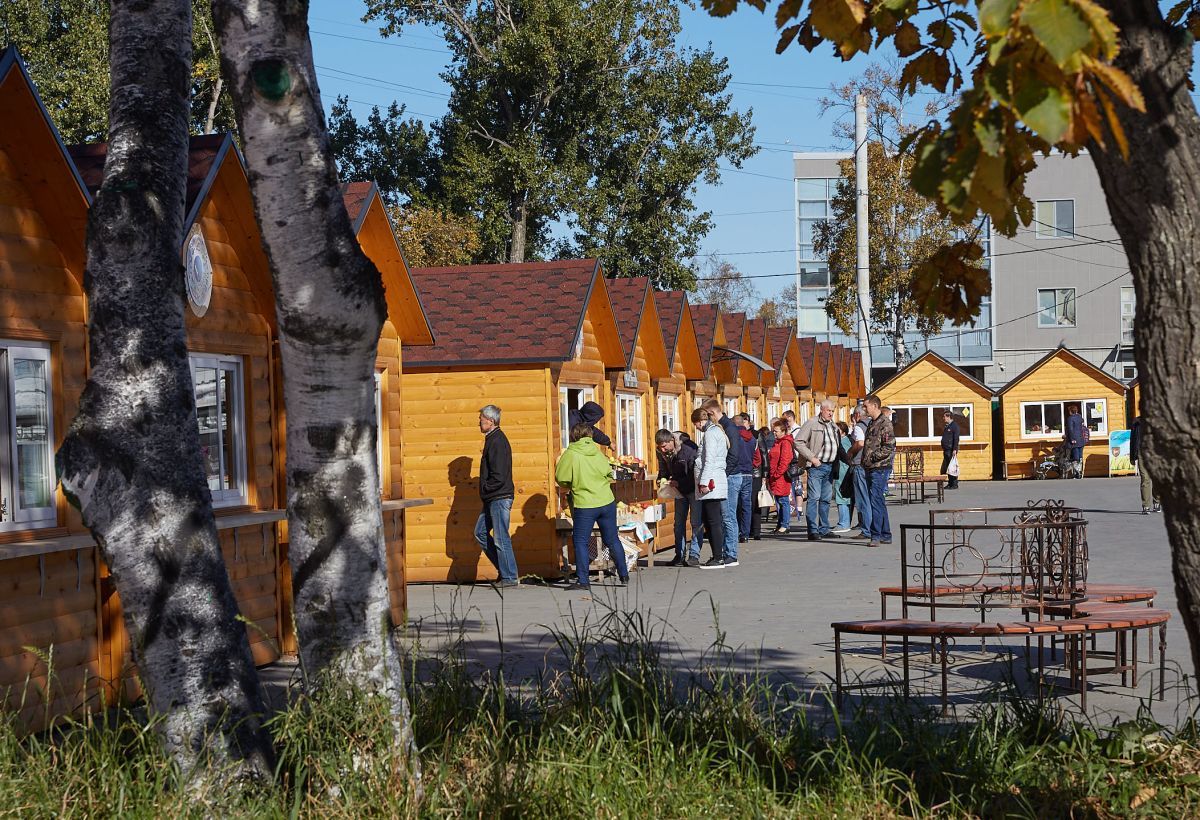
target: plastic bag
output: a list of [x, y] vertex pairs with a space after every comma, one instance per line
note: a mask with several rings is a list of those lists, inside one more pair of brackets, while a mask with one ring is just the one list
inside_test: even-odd
[[657, 497], [661, 499], [679, 499], [684, 497], [679, 491], [678, 489], [668, 484], [664, 484], [657, 490]]
[[775, 498], [767, 487], [763, 486], [759, 491], [757, 499], [757, 506], [760, 508], [764, 508], [773, 507], [775, 504]]
[[947, 475], [958, 478], [960, 470], [958, 459], [956, 455], [951, 457], [950, 463], [947, 468]]

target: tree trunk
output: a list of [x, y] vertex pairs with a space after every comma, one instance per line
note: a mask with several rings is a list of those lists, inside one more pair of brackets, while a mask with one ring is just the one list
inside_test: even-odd
[[1137, 295], [1136, 353], [1146, 426], [1141, 461], [1150, 471], [1165, 508], [1179, 610], [1190, 640], [1194, 668], [1200, 673], [1200, 510], [1193, 495], [1200, 486], [1200, 432], [1195, 425], [1195, 408], [1200, 405], [1200, 291], [1195, 274], [1195, 260], [1200, 258], [1200, 121], [1188, 90], [1193, 44], [1191, 36], [1166, 24], [1155, 0], [1105, 0], [1104, 5], [1120, 29], [1121, 51], [1116, 64], [1130, 74], [1145, 96], [1146, 114], [1125, 108], [1118, 116], [1130, 143], [1130, 160], [1124, 160], [1111, 140], [1108, 150], [1092, 145], [1089, 152], [1101, 179], [1112, 218], [1127, 254]]
[[514, 204], [510, 210], [511, 229], [509, 263], [521, 263], [525, 261], [527, 238], [528, 209], [525, 200]]
[[295, 616], [301, 656], [307, 676], [329, 677], [388, 698], [404, 753], [413, 748], [399, 653], [391, 632], [376, 441], [377, 437], [374, 370], [378, 340], [386, 315], [381, 274], [359, 247], [342, 200], [315, 74], [304, 3], [266, 0], [248, 7], [234, 0], [214, 0], [213, 7], [221, 48], [223, 71], [234, 101], [260, 228], [273, 273], [287, 416], [287, 499]]
[[186, 343], [181, 249], [183, 237], [191, 65], [189, 0], [112, 0], [110, 34], [111, 63], [110, 140], [103, 183], [88, 216], [86, 286], [89, 308], [90, 375], [74, 420], [56, 457], [63, 489], [95, 537], [116, 584], [132, 646], [151, 712], [161, 717], [164, 746], [188, 776], [202, 775], [204, 766], [231, 767], [242, 776], [270, 776], [273, 762], [269, 739], [260, 722], [263, 697], [220, 550], [204, 468]]

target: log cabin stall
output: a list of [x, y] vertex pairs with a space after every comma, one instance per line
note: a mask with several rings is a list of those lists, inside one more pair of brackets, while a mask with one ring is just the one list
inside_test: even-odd
[[405, 532], [405, 509], [432, 504], [432, 499], [406, 496], [404, 478], [402, 367], [404, 346], [430, 346], [436, 341], [378, 188], [373, 182], [354, 182], [343, 186], [343, 200], [361, 248], [380, 271], [384, 284], [387, 316], [380, 338], [376, 364], [376, 405], [379, 424], [377, 442], [390, 599], [393, 624], [399, 626], [406, 623]]
[[702, 405], [706, 400], [719, 398], [721, 393], [720, 382], [725, 379], [730, 368], [727, 363], [718, 363], [717, 349], [726, 346], [726, 338], [719, 308], [711, 303], [692, 306], [692, 318], [701, 361], [702, 373], [700, 378], [689, 382], [688, 389], [692, 397], [692, 407], [686, 414], [690, 420], [691, 410]]
[[758, 371], [742, 358], [742, 354], [748, 352], [750, 347], [747, 318], [745, 312], [737, 312], [721, 314], [722, 325], [725, 333], [726, 345], [716, 347], [714, 354], [714, 363], [721, 365], [725, 376], [719, 381], [720, 393], [724, 414], [732, 417], [746, 410], [746, 389], [758, 382]]
[[827, 387], [827, 397], [835, 402], [836, 408], [833, 417], [835, 421], [847, 421], [848, 386], [846, 382], [847, 367], [848, 363], [844, 346], [838, 344], [830, 345], [830, 364]]
[[1065, 422], [1070, 406], [1077, 406], [1090, 433], [1090, 443], [1084, 449], [1084, 475], [1108, 477], [1108, 436], [1110, 431], [1126, 429], [1125, 387], [1123, 383], [1065, 347], [1060, 347], [1045, 356], [1011, 381], [999, 392], [1003, 434], [1003, 454], [1002, 477], [1013, 479], [1033, 476], [1035, 460], [1050, 454], [1062, 441]]
[[797, 383], [797, 403], [794, 409], [798, 423], [804, 423], [813, 414], [814, 398], [817, 383], [817, 355], [818, 341], [813, 337], [797, 337], [795, 342], [806, 379], [804, 383]]
[[[693, 406], [688, 388], [689, 381], [702, 379], [703, 369], [690, 307], [685, 291], [655, 292], [654, 296], [664, 343], [671, 366], [670, 376], [655, 381], [657, 416], [657, 428], [683, 432], [695, 439], [690, 417]], [[667, 502], [662, 520], [657, 523], [655, 542], [658, 549], [674, 546], [674, 503]]]
[[[75, 413], [86, 378], [86, 302], [82, 288], [88, 195], [14, 47], [0, 52], [0, 249], [0, 477], [3, 513], [0, 519], [0, 698], [6, 711], [22, 709], [18, 720], [30, 729], [99, 701], [103, 631], [100, 615], [99, 553], [76, 512], [55, 487], [54, 453]], [[53, 681], [41, 658], [53, 647]]]
[[[556, 577], [562, 568], [554, 522], [558, 514], [554, 467], [566, 443], [566, 414], [587, 401], [611, 405], [607, 368], [623, 369], [627, 362], [599, 261], [588, 260], [416, 269], [412, 273], [437, 339], [434, 345], [405, 351], [401, 396], [405, 429], [405, 493], [432, 498], [434, 504], [409, 511], [406, 517], [406, 575], [409, 582], [471, 582], [499, 577], [474, 538], [474, 526], [481, 510], [477, 480], [483, 440], [478, 428], [478, 411], [489, 403], [502, 409], [502, 427], [512, 446], [515, 491], [510, 530], [520, 573]], [[615, 439], [616, 430], [607, 418], [598, 426]]]
[[[241, 615], [249, 622], [248, 635], [256, 664], [277, 660], [286, 635], [287, 585], [279, 547], [279, 524], [286, 516], [280, 505], [282, 433], [277, 422], [277, 391], [274, 349], [276, 326], [272, 280], [256, 223], [245, 166], [229, 134], [192, 137], [189, 150], [184, 253], [187, 301], [186, 328], [203, 454], [223, 555]], [[124, 675], [127, 695], [137, 691], [130, 665], [130, 650], [117, 597], [101, 570], [105, 646], [101, 666], [109, 680]], [[107, 144], [72, 146], [71, 153], [86, 184], [94, 193], [102, 180]]]
[[876, 388], [875, 392], [892, 410], [898, 447], [920, 449], [924, 455], [924, 475], [936, 475], [943, 457], [940, 441], [944, 428], [943, 414], [948, 408], [959, 426], [960, 434], [959, 463], [961, 480], [987, 480], [992, 478], [993, 464], [991, 404], [993, 393], [991, 389], [934, 352], [927, 351]]
[[806, 381], [793, 327], [785, 326], [768, 328], [770, 354], [773, 371], [767, 374], [768, 384], [766, 391], [766, 418], [763, 426], [768, 426], [775, 418], [781, 418], [784, 410], [790, 408], [794, 410], [797, 400], [796, 380]]
[[[749, 415], [752, 428], [758, 430], [770, 421], [766, 419], [767, 386], [774, 382], [774, 374], [771, 368], [766, 369], [755, 367], [756, 383], [747, 386], [745, 390], [746, 402], [745, 412]], [[772, 358], [767, 330], [766, 319], [754, 319], [747, 322], [747, 334], [749, 341], [749, 354], [770, 366]]]

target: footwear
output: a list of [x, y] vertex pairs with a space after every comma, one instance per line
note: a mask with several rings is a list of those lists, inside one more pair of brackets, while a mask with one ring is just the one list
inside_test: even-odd
[[723, 569], [725, 565], [724, 559], [720, 558], [713, 558], [708, 561], [700, 565], [700, 569]]
[[700, 566], [700, 562], [698, 557], [691, 557], [689, 556], [686, 560], [686, 566], [691, 568], [695, 568]]
[[1153, 506], [1153, 512], [1161, 512], [1162, 508], [1160, 503], [1155, 503]]
[[500, 581], [497, 586], [501, 589], [512, 589], [520, 587], [520, 582], [516, 580], [509, 581]]
[[871, 540], [869, 544], [869, 548], [879, 548], [881, 545], [879, 541], [875, 540]]
[[881, 539], [880, 539], [879, 542], [880, 544], [885, 546], [890, 545], [894, 542], [890, 539], [885, 540]]
[[724, 568], [730, 568], [739, 566], [739, 562], [737, 558], [730, 559], [724, 559]]
[[581, 584], [577, 581], [573, 581], [565, 587], [565, 591], [590, 591], [590, 584]]
[[814, 533], [809, 533], [807, 536], [807, 540], [812, 541], [821, 541], [821, 537]]
[[868, 532], [864, 532], [860, 531], [856, 537], [868, 540], [872, 540], [870, 535]]
[[787, 528], [779, 527], [773, 531], [777, 534], [787, 534], [791, 531]]
[[682, 567], [687, 565], [687, 560], [679, 556], [675, 556], [672, 560], [666, 563], [665, 566], [672, 567]]
[[830, 531], [833, 533], [843, 534], [851, 532], [851, 528], [847, 527], [837, 528]]
[[738, 540], [738, 543], [746, 543], [748, 542], [748, 538], [744, 536], [740, 536]]
[[830, 531], [819, 537], [821, 540], [836, 539], [840, 539], [842, 536], [835, 531]]
[[622, 577], [618, 577], [617, 581], [617, 585], [623, 587], [627, 586], [629, 582], [629, 576], [624, 576]]
[[1149, 515], [1151, 511], [1150, 508], [1144, 507], [1142, 507], [1141, 515]]

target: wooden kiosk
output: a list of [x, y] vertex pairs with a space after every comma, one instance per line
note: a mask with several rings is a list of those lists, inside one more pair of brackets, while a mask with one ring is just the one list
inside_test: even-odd
[[747, 387], [757, 384], [758, 376], [758, 369], [736, 354], [747, 352], [750, 346], [746, 313], [721, 313], [721, 322], [724, 330], [726, 344], [718, 347], [713, 360], [722, 366], [723, 376], [719, 382], [720, 395], [725, 415], [732, 417], [746, 410]]
[[701, 361], [702, 375], [700, 379], [689, 382], [688, 389], [692, 396], [693, 409], [709, 399], [721, 398], [721, 381], [726, 378], [729, 370], [728, 364], [716, 362], [716, 348], [726, 346], [726, 339], [724, 327], [719, 309], [716, 305], [706, 304], [693, 306], [691, 312]]
[[[489, 402], [502, 408], [502, 428], [512, 444], [516, 492], [510, 525], [519, 572], [553, 577], [559, 575], [561, 562], [556, 543], [557, 490], [553, 477], [555, 463], [566, 443], [565, 421], [568, 411], [592, 399], [603, 407], [610, 406], [608, 368], [623, 369], [627, 362], [600, 263], [595, 259], [551, 262], [417, 269], [412, 273], [436, 336], [435, 344], [405, 351], [401, 396], [405, 429], [405, 493], [433, 499], [433, 504], [407, 512], [406, 572], [409, 582], [472, 582], [497, 578], [497, 573], [474, 540], [474, 527], [481, 509], [477, 481], [482, 439], [478, 429], [478, 410]], [[608, 417], [599, 426], [615, 440], [616, 430]]]
[[1123, 383], [1065, 347], [1059, 347], [1009, 382], [999, 393], [1004, 435], [1002, 474], [1004, 478], [1026, 478], [1034, 475], [1034, 460], [1050, 453], [1062, 440], [1066, 416], [1071, 405], [1077, 405], [1091, 433], [1090, 443], [1084, 450], [1084, 472], [1086, 476], [1106, 477], [1108, 473], [1108, 432], [1126, 428], [1125, 387]]
[[920, 449], [924, 455], [925, 474], [937, 474], [943, 456], [939, 440], [944, 429], [943, 414], [949, 408], [960, 428], [960, 478], [964, 480], [986, 480], [992, 478], [993, 464], [991, 409], [992, 390], [931, 350], [927, 351], [874, 390], [892, 410], [898, 447]]
[[[756, 431], [769, 422], [766, 409], [767, 395], [766, 387], [774, 383], [774, 370], [755, 367], [756, 381], [745, 388], [746, 402], [746, 412], [750, 417], [752, 426]], [[770, 365], [772, 360], [766, 319], [754, 319], [747, 322], [747, 334], [749, 341], [749, 354]]]

